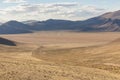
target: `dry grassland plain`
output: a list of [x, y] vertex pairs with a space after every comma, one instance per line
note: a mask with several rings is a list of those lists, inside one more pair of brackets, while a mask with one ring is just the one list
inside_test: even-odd
[[92, 33], [72, 32], [56, 31], [52, 32], [46, 31], [47, 32], [42, 31], [44, 32], [40, 32], [28, 34], [20, 34], [0, 35], [0, 36], [7, 39], [17, 42], [16, 45], [18, 46], [14, 46], [0, 45], [0, 80], [120, 80], [120, 33], [118, 32], [110, 32]]

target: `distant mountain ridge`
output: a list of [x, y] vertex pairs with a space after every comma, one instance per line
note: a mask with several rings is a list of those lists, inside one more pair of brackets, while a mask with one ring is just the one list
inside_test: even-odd
[[37, 31], [47, 31], [62, 30], [70, 30], [75, 31], [90, 32], [120, 32], [120, 10], [118, 11], [106, 13], [100, 16], [88, 19], [89, 20], [80, 21], [76, 21], [64, 20], [50, 19], [45, 21], [41, 21], [31, 20], [22, 22], [14, 21], [9, 21], [0, 25], [0, 34], [16, 34], [27, 33], [31, 33]]
[[9, 21], [1, 25], [0, 26], [0, 34], [13, 34], [26, 33], [31, 33], [29, 26], [20, 22], [16, 21]]

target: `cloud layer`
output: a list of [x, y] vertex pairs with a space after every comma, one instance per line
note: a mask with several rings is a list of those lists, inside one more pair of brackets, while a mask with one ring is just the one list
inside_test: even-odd
[[18, 3], [27, 2], [25, 0], [4, 0], [3, 3]]
[[[105, 12], [105, 9], [98, 8], [94, 6], [86, 5], [82, 5], [78, 3], [74, 2], [70, 3], [69, 2], [66, 2], [62, 3], [47, 3], [31, 4], [26, 3], [22, 4], [18, 4], [14, 6], [3, 8], [5, 9], [0, 9], [0, 18], [3, 18], [3, 16], [5, 20], [9, 20], [13, 19], [20, 20], [34, 20], [32, 19], [39, 20], [43, 20], [52, 18], [55, 19], [63, 19], [78, 20], [86, 19], [91, 17], [96, 16]], [[24, 2], [25, 0], [5, 0], [5, 2], [13, 2], [15, 1], [16, 3], [19, 2]]]

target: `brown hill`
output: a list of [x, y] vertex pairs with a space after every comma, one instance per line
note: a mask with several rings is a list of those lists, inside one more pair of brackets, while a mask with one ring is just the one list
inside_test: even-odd
[[114, 12], [110, 12], [102, 15], [101, 17], [109, 19], [120, 19], [120, 10]]

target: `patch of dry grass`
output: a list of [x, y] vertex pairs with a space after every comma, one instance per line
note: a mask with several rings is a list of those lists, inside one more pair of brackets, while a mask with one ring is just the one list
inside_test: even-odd
[[[19, 44], [16, 46], [12, 47], [0, 45], [0, 80], [120, 80], [120, 56], [120, 47], [119, 43], [116, 43], [118, 40], [114, 42], [111, 44], [105, 44], [119, 37], [120, 37], [119, 33], [84, 33], [64, 32], [42, 32], [38, 33], [30, 34], [10, 35], [1, 35], [4, 37], [11, 40], [22, 43], [28, 43], [26, 44]], [[38, 46], [43, 46], [39, 48], [38, 47]], [[35, 49], [38, 48], [37, 50]]]
[[[38, 48], [37, 50], [33, 52], [33, 56], [35, 56], [36, 57], [44, 60], [53, 62], [59, 64], [64, 64], [78, 66], [83, 66], [88, 67], [101, 69], [117, 73], [119, 73], [120, 66], [115, 66], [115, 64], [118, 65], [120, 64], [119, 61], [120, 63], [120, 45], [119, 43], [120, 41], [117, 41], [107, 44], [97, 46], [83, 47], [78, 48], [62, 49], [49, 49], [42, 47], [43, 48]], [[112, 65], [106, 65], [106, 63], [114, 64], [114, 66]]]
[[39, 61], [34, 60], [24, 59], [6, 58], [2, 59], [1, 57], [0, 62], [0, 79], [3, 80], [119, 80], [120, 78], [117, 74], [113, 74], [109, 72], [103, 70], [88, 68], [77, 66], [58, 65], [56, 64]]

